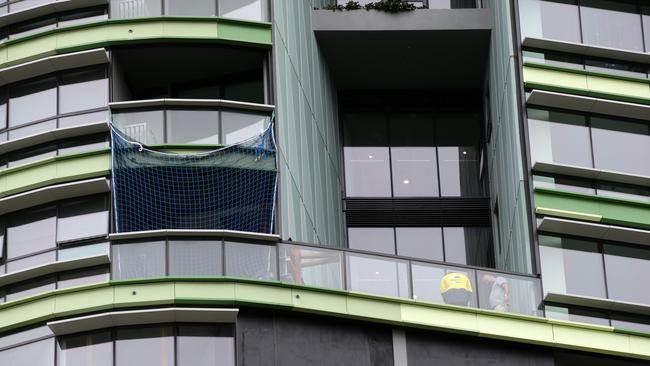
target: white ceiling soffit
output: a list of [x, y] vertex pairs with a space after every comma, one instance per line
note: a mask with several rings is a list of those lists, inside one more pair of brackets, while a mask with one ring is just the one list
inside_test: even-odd
[[573, 176], [591, 179], [630, 184], [650, 187], [650, 176], [638, 175], [598, 169], [577, 166], [571, 165], [536, 161], [533, 165], [533, 171], [538, 172]]
[[606, 225], [566, 219], [547, 217], [543, 217], [538, 224], [538, 231], [561, 234], [565, 234], [597, 239], [650, 246], [650, 231], [621, 227], [613, 225]]
[[121, 326], [130, 325], [183, 322], [214, 323], [235, 323], [237, 318], [238, 309], [228, 308], [168, 308], [110, 312], [86, 316], [71, 318], [47, 323], [47, 325], [56, 336], [99, 329]]
[[47, 57], [24, 63], [0, 69], [0, 86], [5, 85], [37, 76], [47, 74], [58, 71], [106, 63], [109, 61], [108, 51], [103, 48], [95, 49], [58, 55]]

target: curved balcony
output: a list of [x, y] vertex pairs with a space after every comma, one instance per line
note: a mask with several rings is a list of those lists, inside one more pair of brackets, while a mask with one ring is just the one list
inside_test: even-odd
[[124, 19], [114, 19], [46, 31], [16, 40], [6, 42], [0, 45], [0, 68], [6, 67], [54, 55], [114, 45], [163, 42], [211, 42], [269, 48], [271, 44], [271, 23], [265, 23], [213, 17], [152, 17], [148, 18]]

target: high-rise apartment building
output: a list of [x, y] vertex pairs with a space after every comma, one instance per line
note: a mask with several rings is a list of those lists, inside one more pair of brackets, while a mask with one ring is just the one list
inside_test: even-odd
[[354, 2], [330, 0], [10, 0], [0, 6], [0, 366], [349, 365], [644, 365], [650, 361], [650, 106], [650, 4], [640, 0], [445, 0]]

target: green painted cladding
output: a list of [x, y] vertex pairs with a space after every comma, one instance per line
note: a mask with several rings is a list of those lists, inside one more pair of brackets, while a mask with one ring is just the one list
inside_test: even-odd
[[323, 56], [317, 46], [311, 23], [312, 7], [310, 1], [273, 1], [274, 25], [274, 61], [280, 174], [279, 203], [281, 222], [281, 236], [286, 239], [341, 247], [344, 239], [341, 197], [342, 188], [339, 158], [339, 140], [337, 116], [336, 92]]
[[520, 113], [517, 100], [518, 87], [515, 75], [516, 68], [511, 31], [511, 12], [510, 1], [491, 0], [484, 3], [491, 9], [494, 24], [491, 37], [489, 71], [489, 108], [492, 125], [491, 137], [487, 150], [488, 165], [490, 170], [490, 181], [492, 208], [498, 202], [499, 224], [493, 216], [493, 232], [495, 236], [495, 252], [496, 267], [506, 270], [527, 273], [532, 273], [532, 258], [530, 242], [530, 234], [529, 209], [526, 198], [528, 194], [526, 182], [527, 178], [521, 154], [520, 127], [518, 117]]
[[644, 104], [650, 104], [650, 81], [641, 79], [613, 76], [606, 76], [601, 74], [541, 65], [526, 64], [523, 69], [524, 80], [526, 87], [537, 89], [608, 99], [626, 102]]
[[599, 221], [599, 223], [625, 226], [643, 229], [650, 229], [650, 204], [646, 203], [614, 198], [537, 188], [535, 191], [535, 202], [536, 208], [539, 212], [555, 216], [560, 216], [570, 218], [578, 218], [582, 215], [582, 219], [593, 218], [591, 221]]
[[0, 171], [0, 197], [3, 197], [55, 184], [109, 175], [110, 171], [110, 153], [106, 150], [101, 150], [96, 152], [84, 153], [61, 157], [54, 157], [21, 166]]
[[252, 22], [212, 17], [200, 18], [155, 17], [146, 18], [109, 20], [47, 31], [13, 41], [9, 41], [0, 45], [0, 69], [9, 66], [53, 55], [113, 45], [143, 42], [210, 42], [231, 43], [250, 46], [263, 47], [271, 47], [271, 25], [267, 23]]
[[230, 278], [199, 279], [185, 278], [161, 278], [147, 280], [121, 281], [53, 291], [0, 305], [0, 332], [66, 316], [80, 316], [99, 311], [114, 309], [134, 309], [159, 305], [218, 306], [235, 306], [267, 308], [307, 313], [415, 328], [419, 328], [496, 339], [645, 359], [650, 359], [650, 334], [634, 334], [616, 331], [612, 327], [591, 325], [446, 305], [429, 304], [411, 300], [361, 294], [353, 292], [328, 290], [280, 283]]

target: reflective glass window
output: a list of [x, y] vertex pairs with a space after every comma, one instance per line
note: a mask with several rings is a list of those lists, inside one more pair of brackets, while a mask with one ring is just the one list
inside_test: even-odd
[[611, 326], [615, 328], [624, 329], [641, 332], [650, 333], [650, 320], [646, 318], [638, 316], [633, 316], [618, 314], [612, 314], [611, 319]]
[[479, 184], [480, 170], [480, 161], [478, 148], [480, 136], [478, 115], [471, 113], [445, 113], [437, 115], [436, 126], [438, 149], [438, 164], [441, 196], [450, 196], [475, 197], [481, 195]]
[[435, 146], [434, 119], [432, 115], [428, 113], [401, 113], [397, 114], [391, 114], [389, 117], [390, 144], [397, 147], [406, 146]]
[[265, 245], [230, 243], [225, 243], [225, 275], [232, 276], [265, 280], [277, 279], [276, 273], [276, 250], [275, 246]]
[[281, 244], [279, 247], [280, 265], [280, 280], [293, 283], [328, 288], [343, 288], [343, 268], [342, 253], [337, 251]]
[[348, 253], [346, 256], [348, 267], [348, 288], [351, 290], [389, 296], [402, 297], [409, 298], [409, 282], [407, 266], [407, 262], [379, 257]]
[[478, 271], [477, 276], [479, 295], [479, 307], [502, 312], [510, 312], [527, 315], [541, 315], [538, 308], [542, 301], [541, 296], [540, 283], [537, 279], [514, 276], [496, 272]]
[[348, 228], [348, 244], [349, 248], [374, 252], [390, 254], [395, 254], [395, 243], [394, 228], [354, 228]]
[[609, 298], [616, 300], [645, 304], [650, 304], [650, 292], [646, 283], [646, 279], [650, 278], [650, 250], [646, 249], [614, 245], [604, 245], [604, 253], [605, 269]]
[[642, 21], [644, 33], [645, 46], [645, 50], [646, 52], [650, 52], [650, 5], [642, 5]]
[[545, 308], [546, 317], [553, 319], [567, 320], [570, 321], [586, 323], [608, 326], [609, 322], [604, 312], [578, 308], [571, 308], [547, 305]]
[[130, 138], [144, 144], [164, 144], [164, 111], [128, 111], [115, 113], [112, 115], [114, 123]]
[[366, 147], [373, 146], [389, 146], [387, 127], [387, 122], [386, 118], [383, 114], [367, 113], [347, 113], [344, 117], [345, 122], [344, 127], [344, 146], [362, 146]]
[[165, 15], [184, 16], [209, 16], [216, 15], [216, 2], [213, 0], [165, 0]]
[[104, 149], [109, 147], [109, 143], [105, 135], [99, 135], [97, 136], [86, 136], [62, 142], [58, 150], [58, 154], [59, 156], [97, 150]]
[[600, 169], [609, 170], [641, 175], [650, 175], [650, 161], [648, 158], [650, 155], [650, 125], [646, 123], [631, 122], [597, 117], [591, 117], [594, 161], [595, 167]]
[[21, 0], [23, 1], [18, 1], [13, 3], [9, 5], [10, 7], [9, 11], [11, 12], [15, 12], [21, 10], [46, 4], [52, 2], [52, 0]]
[[54, 366], [54, 338], [47, 339], [17, 347], [8, 349], [0, 352], [0, 364], [4, 366], [32, 366], [36, 365], [43, 366]]
[[391, 147], [391, 156], [393, 189], [395, 197], [435, 197], [439, 195], [438, 184], [436, 149], [432, 147]]
[[56, 255], [56, 250], [47, 252], [22, 258], [23, 259], [12, 260], [9, 262], [7, 262], [7, 273], [15, 272], [21, 270], [28, 268], [42, 265], [55, 262], [57, 260]]
[[643, 52], [644, 48], [641, 24], [641, 18], [639, 15], [636, 2], [629, 1], [611, 0], [581, 0], [580, 18], [584, 43], [607, 47]]
[[112, 273], [114, 279], [126, 279], [165, 276], [166, 272], [165, 267], [165, 241], [159, 241], [157, 242], [141, 242], [137, 243], [113, 245], [112, 248], [113, 252], [112, 259]]
[[544, 291], [553, 293], [581, 295], [588, 296], [606, 298], [605, 283], [605, 275], [603, 268], [602, 256], [598, 251], [597, 243], [589, 241], [551, 236], [539, 235], [539, 245], [542, 274], [544, 281]]
[[48, 207], [31, 209], [18, 212], [11, 215], [7, 226], [7, 256], [9, 259], [56, 247], [56, 209], [53, 205]]
[[605, 182], [597, 182], [596, 186], [598, 195], [639, 201], [650, 202], [650, 188]]
[[61, 203], [60, 205], [57, 223], [57, 242], [66, 241], [78, 239], [106, 235], [108, 231], [109, 213], [105, 196], [97, 196], [95, 197], [69, 201]]
[[108, 267], [100, 267], [89, 269], [61, 274], [57, 283], [57, 288], [60, 289], [84, 285], [100, 283], [108, 281], [110, 278]]
[[582, 58], [576, 55], [547, 51], [543, 51], [523, 50], [523, 59], [525, 63], [534, 63], [552, 65], [576, 69], [584, 69], [583, 61]]
[[162, 2], [159, 0], [110, 0], [110, 18], [124, 18], [145, 17], [158, 16], [162, 15]]
[[71, 127], [86, 124], [100, 122], [106, 122], [108, 119], [108, 115], [107, 111], [102, 111], [98, 112], [94, 112], [77, 115], [59, 118], [59, 128]]
[[94, 333], [60, 337], [57, 342], [57, 366], [85, 366], [89, 365], [96, 366], [113, 366], [113, 344], [110, 331], [105, 331]]
[[397, 254], [401, 256], [442, 261], [444, 260], [443, 249], [442, 229], [438, 227], [421, 228], [417, 227], [396, 227]]
[[519, 0], [520, 18], [520, 23], [522, 26], [522, 37], [545, 38], [578, 43], [581, 42], [581, 35], [579, 14], [579, 10], [575, 0], [560, 0], [556, 1], [534, 0]]
[[103, 107], [107, 106], [108, 98], [108, 81], [103, 68], [97, 69], [98, 68], [76, 71], [64, 73], [61, 77], [61, 83], [59, 89], [59, 113], [63, 114], [73, 112]]
[[115, 355], [116, 365], [121, 366], [133, 365], [144, 366], [174, 365], [175, 360], [174, 349], [174, 340], [172, 327], [139, 327], [135, 328], [128, 328], [118, 329], [116, 334], [117, 338], [115, 342]]
[[235, 366], [235, 355], [234, 332], [231, 326], [219, 326], [191, 325], [191, 326], [178, 326], [177, 349], [177, 366], [210, 366], [214, 365]]
[[468, 260], [467, 251], [467, 236], [464, 227], [443, 227], [444, 238], [445, 260], [447, 262], [462, 264], [467, 264]]
[[[7, 126], [7, 89], [5, 88], [0, 88], [0, 130], [5, 129]], [[0, 142], [2, 142], [1, 138]]]
[[[55, 77], [48, 77], [17, 84], [11, 88], [11, 92], [9, 104], [9, 126], [13, 127], [57, 115], [57, 89], [56, 84], [57, 82]], [[38, 109], [33, 107], [38, 105]]]
[[169, 272], [170, 276], [217, 276], [222, 275], [222, 260], [221, 243], [215, 241], [181, 240], [183, 241], [175, 240], [169, 242]]
[[229, 112], [223, 111], [221, 114], [224, 144], [228, 145], [237, 143], [253, 137], [259, 136], [259, 134], [265, 130], [268, 125], [268, 117], [263, 115], [247, 113], [233, 112]]
[[57, 155], [56, 146], [54, 145], [50, 145], [48, 146], [44, 146], [22, 151], [17, 153], [11, 154], [8, 163], [8, 167], [13, 167], [30, 163], [31, 162], [37, 161], [56, 156]]
[[531, 162], [549, 162], [586, 167], [592, 167], [590, 136], [585, 117], [581, 115], [551, 111], [532, 109], [528, 109], [530, 143], [531, 147]]
[[266, 0], [219, 0], [219, 15], [223, 17], [237, 18], [249, 20], [264, 21], [267, 19], [266, 12], [268, 6]]
[[25, 330], [13, 333], [0, 337], [0, 348], [6, 348], [14, 346], [22, 343], [26, 343], [39, 338], [43, 338], [54, 335], [48, 326], [44, 325], [38, 327]]
[[6, 297], [6, 302], [11, 301], [30, 296], [53, 290], [55, 289], [55, 281], [54, 277], [46, 277], [44, 278], [40, 278], [36, 280], [30, 280], [27, 282], [16, 285], [11, 286], [7, 292]]
[[166, 110], [167, 124], [167, 142], [173, 144], [219, 144], [219, 111], [197, 110]]
[[534, 183], [534, 188], [541, 188], [554, 189], [579, 193], [588, 194], [595, 194], [595, 190], [592, 183], [586, 180], [577, 179], [572, 177], [558, 177], [539, 175], [533, 175]]
[[56, 119], [51, 119], [51, 120], [29, 125], [9, 131], [8, 134], [9, 140], [13, 140], [51, 130], [56, 129], [57, 125]]
[[389, 154], [389, 148], [385, 147], [344, 147], [346, 191], [347, 197], [391, 197], [390, 159]]

